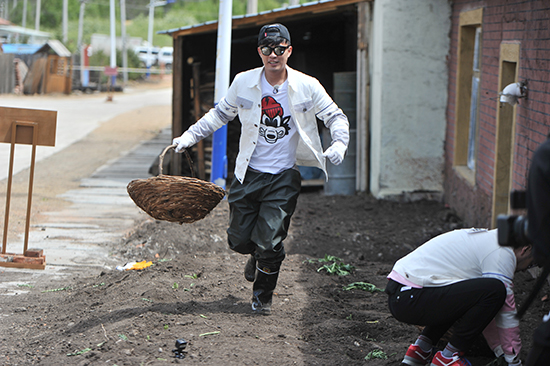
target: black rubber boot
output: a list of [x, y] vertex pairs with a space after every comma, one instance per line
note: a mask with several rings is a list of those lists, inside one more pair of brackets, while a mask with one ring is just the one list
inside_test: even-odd
[[245, 266], [244, 271], [244, 276], [246, 280], [250, 282], [254, 282], [256, 277], [256, 259], [254, 255], [255, 254], [251, 254]]
[[258, 314], [269, 315], [271, 312], [272, 298], [274, 290], [276, 287], [279, 274], [279, 270], [268, 273], [259, 269], [258, 269], [253, 287], [252, 310]]

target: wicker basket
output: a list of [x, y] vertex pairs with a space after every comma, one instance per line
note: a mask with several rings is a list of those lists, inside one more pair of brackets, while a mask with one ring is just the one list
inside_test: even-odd
[[[158, 220], [183, 223], [191, 223], [202, 219], [225, 197], [226, 191], [215, 184], [192, 177], [162, 175], [162, 169], [164, 156], [169, 149], [177, 147], [173, 144], [164, 149], [159, 158], [159, 176], [143, 179], [137, 179], [130, 182], [126, 188], [134, 203], [152, 217]], [[186, 150], [184, 150], [193, 174], [192, 162]]]

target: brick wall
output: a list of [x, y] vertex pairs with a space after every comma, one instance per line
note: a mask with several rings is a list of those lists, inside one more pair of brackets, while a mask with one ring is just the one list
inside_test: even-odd
[[[446, 142], [445, 147], [445, 200], [471, 226], [490, 226], [495, 159], [497, 102], [498, 98], [499, 56], [501, 42], [520, 42], [520, 53], [518, 81], [528, 81], [528, 98], [520, 100], [520, 104], [516, 108], [516, 129], [514, 135], [514, 142], [512, 184], [512, 189], [526, 189], [526, 178], [533, 152], [545, 139], [550, 130], [550, 22], [550, 0], [540, 1], [512, 0], [494, 0], [478, 1], [456, 0], [453, 4], [451, 42], [449, 57], [449, 75]], [[481, 8], [483, 8], [481, 73], [481, 90], [475, 186], [465, 181], [453, 168], [455, 132], [455, 102], [459, 16], [461, 12]]]

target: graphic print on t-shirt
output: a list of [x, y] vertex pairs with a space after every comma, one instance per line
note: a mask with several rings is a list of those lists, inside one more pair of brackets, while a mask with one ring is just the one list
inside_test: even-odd
[[290, 116], [285, 117], [283, 109], [280, 103], [270, 96], [266, 96], [262, 98], [262, 117], [261, 117], [259, 133], [261, 137], [264, 137], [267, 143], [274, 144], [280, 139], [287, 135], [290, 128], [289, 124]]

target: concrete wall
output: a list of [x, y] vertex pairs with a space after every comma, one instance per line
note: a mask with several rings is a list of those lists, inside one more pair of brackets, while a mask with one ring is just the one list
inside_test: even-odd
[[374, 4], [372, 56], [371, 63], [372, 70], [371, 109], [370, 190], [375, 197], [386, 198], [406, 192], [443, 192], [444, 149], [447, 99], [447, 71], [446, 59], [449, 51], [451, 22], [451, 4], [446, 0], [376, 0]]

